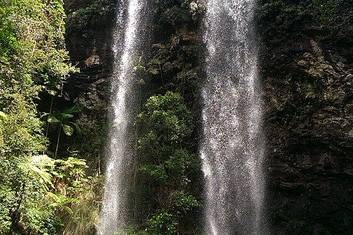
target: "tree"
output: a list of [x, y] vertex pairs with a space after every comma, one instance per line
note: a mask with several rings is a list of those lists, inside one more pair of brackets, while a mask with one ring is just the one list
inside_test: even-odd
[[138, 116], [138, 122], [139, 136], [138, 140], [139, 164], [139, 171], [147, 181], [150, 186], [149, 191], [151, 200], [150, 204], [154, 206], [154, 213], [150, 215], [147, 224], [146, 231], [150, 234], [175, 234], [182, 232], [185, 225], [201, 205], [198, 199], [196, 198], [192, 189], [192, 184], [198, 177], [198, 173], [200, 169], [199, 157], [191, 153], [191, 137], [193, 130], [193, 118], [191, 113], [186, 106], [182, 97], [178, 93], [172, 92], [168, 92], [164, 95], [158, 95], [150, 97], [145, 104], [142, 111]]
[[48, 127], [49, 129], [49, 124], [53, 124], [57, 126], [58, 128], [57, 134], [57, 138], [55, 152], [54, 156], [56, 157], [58, 152], [61, 134], [62, 131], [66, 136], [72, 136], [75, 130], [76, 129], [79, 133], [80, 129], [76, 123], [71, 121], [74, 117], [74, 114], [79, 112], [80, 110], [77, 106], [73, 106], [73, 107], [65, 109], [65, 110], [61, 112], [57, 111], [53, 113], [48, 115], [47, 119]]
[[61, 0], [2, 0], [0, 4], [0, 147], [0, 171], [3, 177], [0, 181], [0, 234], [6, 233], [10, 230], [16, 233], [28, 234], [33, 233], [54, 233], [57, 226], [55, 218], [55, 210], [47, 207], [45, 199], [50, 186], [50, 169], [38, 167], [33, 161], [46, 150], [47, 141], [42, 132], [42, 125], [36, 107], [39, 92], [60, 91], [64, 80], [69, 73], [76, 71], [70, 64], [68, 54], [65, 49], [64, 36], [65, 29], [63, 4]]

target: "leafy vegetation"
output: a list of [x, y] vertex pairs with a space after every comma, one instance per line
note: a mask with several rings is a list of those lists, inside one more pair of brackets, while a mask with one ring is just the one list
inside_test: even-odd
[[[100, 106], [83, 111], [80, 104], [89, 102], [89, 95], [80, 97], [78, 102], [61, 103], [57, 102], [65, 92], [64, 85], [71, 73], [79, 71], [69, 63], [69, 56], [65, 46], [65, 30], [76, 37], [67, 39], [79, 41], [77, 34], [85, 40], [92, 39], [93, 48], [85, 48], [89, 43], [73, 43], [73, 48], [81, 45], [78, 57], [86, 57], [92, 51], [100, 50], [99, 45], [104, 44], [105, 51], [108, 46], [94, 32], [111, 26], [115, 13], [116, 2], [108, 0], [86, 0], [77, 4], [67, 1], [70, 6], [65, 17], [62, 0], [1, 0], [0, 5], [0, 175], [0, 234], [95, 234], [101, 197], [101, 176], [91, 176], [100, 171], [100, 162], [105, 143], [106, 129], [106, 104], [97, 98], [90, 106]], [[139, 60], [136, 70], [139, 82], [141, 106], [135, 117], [137, 134], [136, 177], [133, 192], [139, 205], [135, 223], [120, 234], [149, 235], [199, 234], [202, 204], [200, 176], [201, 169], [198, 155], [199, 103], [199, 86], [202, 82], [201, 75], [202, 44], [198, 32], [204, 8], [201, 1], [181, 0], [154, 0], [151, 23], [151, 48]], [[332, 52], [347, 58], [343, 67], [338, 63], [332, 65], [343, 70], [348, 68], [352, 62], [351, 52], [352, 38], [351, 26], [353, 2], [345, 0], [260, 0], [258, 6], [258, 29], [264, 44], [262, 49], [272, 51], [264, 56], [261, 69], [267, 70], [266, 80], [278, 76], [277, 82], [285, 84], [275, 89], [279, 94], [286, 89], [296, 89], [308, 94], [295, 97], [295, 101], [285, 98], [282, 106], [288, 108], [273, 116], [280, 119], [282, 115], [291, 119], [282, 123], [294, 123], [292, 118], [301, 118], [299, 106], [305, 103], [302, 98], [325, 90], [323, 86], [324, 79], [299, 81], [302, 75], [292, 74], [298, 64], [286, 69], [279, 65], [286, 64], [289, 57], [295, 58], [310, 50], [311, 42], [315, 41], [325, 53], [325, 61]], [[288, 205], [277, 211], [277, 220], [290, 231], [304, 234], [321, 229], [307, 223], [316, 217], [317, 209], [306, 208], [305, 217], [293, 219]], [[325, 225], [333, 234], [342, 233], [351, 223], [351, 210], [347, 210]], [[339, 112], [350, 114], [350, 98], [346, 96], [347, 108]], [[93, 67], [88, 76], [105, 71]], [[314, 100], [320, 107], [322, 103], [318, 95]], [[333, 56], [332, 61], [341, 60], [341, 56]], [[321, 217], [315, 222], [320, 223], [326, 219]], [[333, 186], [342, 187], [337, 180]], [[101, 94], [108, 96], [109, 91], [105, 90]], [[111, 23], [101, 27], [102, 21]], [[348, 74], [344, 74], [347, 80], [351, 78]], [[313, 205], [319, 200], [310, 200]], [[341, 216], [346, 222], [338, 221]], [[90, 95], [96, 96], [93, 89]], [[352, 89], [345, 87], [344, 92]], [[83, 67], [86, 61], [80, 61]], [[45, 109], [39, 107], [44, 103]], [[307, 217], [310, 213], [316, 216]]]
[[[0, 147], [0, 170], [2, 177], [0, 181], [0, 234], [56, 234], [64, 230], [68, 222], [77, 224], [82, 223], [76, 219], [77, 213], [81, 213], [79, 205], [88, 201], [93, 197], [88, 194], [95, 189], [89, 190], [93, 186], [95, 181], [86, 175], [86, 163], [82, 160], [70, 157], [65, 160], [51, 158], [45, 155], [48, 141], [43, 132], [43, 125], [36, 105], [40, 93], [45, 93], [52, 96], [60, 95], [66, 77], [77, 70], [70, 65], [68, 53], [65, 49], [64, 37], [65, 27], [64, 21], [65, 15], [61, 0], [51, 0], [47, 1], [37, 0], [5, 0], [0, 3]], [[66, 124], [65, 120], [72, 117], [66, 113], [59, 117], [54, 113], [48, 117], [48, 123], [60, 123], [65, 133], [72, 134], [72, 127]], [[85, 225], [85, 230], [93, 227]], [[74, 234], [88, 234], [78, 232]]]
[[68, 14], [68, 24], [69, 30], [78, 29], [84, 29], [88, 25], [93, 22], [97, 21], [97, 19], [100, 19], [99, 16], [101, 17], [107, 15], [111, 14], [113, 11], [111, 10], [116, 8], [115, 3], [114, 1], [104, 0], [88, 0], [90, 1], [86, 1], [86, 3], [84, 7], [80, 7], [79, 9], [70, 10]]
[[[88, 146], [83, 138], [101, 138], [97, 127], [89, 121], [77, 106], [56, 107], [56, 102], [63, 93], [63, 85], [69, 74], [78, 70], [69, 64], [69, 57], [64, 44], [65, 16], [61, 0], [26, 0], [14, 1], [8, 0], [1, 3], [0, 63], [1, 75], [0, 120], [0, 129], [1, 171], [6, 176], [0, 183], [1, 214], [1, 233], [12, 232], [22, 234], [87, 234], [94, 233], [98, 212], [100, 193], [98, 189], [100, 184], [99, 178], [86, 175], [86, 162], [78, 158], [81, 150], [88, 154], [100, 156], [104, 139], [95, 142], [90, 139], [87, 143], [98, 143]], [[195, 44], [195, 35], [187, 35], [184, 31], [180, 34], [174, 35], [179, 29], [190, 23], [196, 24], [197, 13], [196, 8], [190, 9], [190, 1], [171, 2], [156, 1], [156, 11], [163, 15], [162, 19], [155, 18], [156, 24], [167, 26], [172, 30], [144, 67], [143, 80], [157, 84], [150, 94], [146, 93], [145, 104], [136, 119], [138, 131], [138, 177], [144, 178], [149, 185], [142, 200], [153, 207], [146, 215], [143, 223], [137, 230], [131, 229], [131, 233], [152, 234], [174, 234], [186, 230], [189, 225], [198, 223], [191, 219], [201, 206], [199, 193], [193, 184], [199, 179], [200, 165], [196, 152], [195, 133], [195, 121], [192, 110], [197, 73], [196, 65], [198, 48]], [[103, 17], [111, 12], [115, 5], [110, 1], [89, 1], [81, 8], [69, 10], [68, 22], [71, 30], [80, 30], [84, 28], [99, 15]], [[70, 139], [74, 151], [62, 151], [70, 136], [76, 137]], [[46, 110], [39, 112], [37, 106], [39, 102], [44, 102]], [[175, 36], [181, 39], [180, 46], [176, 44]], [[38, 97], [45, 97], [50, 101], [40, 101]], [[171, 54], [171, 48], [181, 48]], [[193, 97], [186, 102], [185, 97]]]
[[190, 142], [193, 129], [193, 118], [191, 112], [186, 106], [182, 97], [178, 93], [172, 92], [168, 92], [164, 95], [158, 95], [150, 97], [145, 104], [143, 110], [138, 116], [138, 123], [139, 136], [138, 140], [139, 164], [139, 170], [142, 177], [149, 185], [144, 195], [144, 200], [152, 200], [148, 203], [153, 205], [153, 212], [148, 217], [145, 231], [149, 234], [175, 234], [183, 230], [185, 225], [190, 222], [189, 219], [202, 205], [193, 192], [192, 188], [193, 182], [197, 181], [200, 163], [199, 164], [198, 156], [192, 153], [192, 146]]

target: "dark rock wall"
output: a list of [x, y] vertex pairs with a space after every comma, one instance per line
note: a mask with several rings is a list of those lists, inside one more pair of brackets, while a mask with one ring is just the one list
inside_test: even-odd
[[[266, 212], [273, 234], [353, 234], [353, 52], [353, 3], [348, 0], [333, 1], [325, 0], [260, 0], [257, 15], [260, 49], [260, 69], [263, 86], [265, 106], [265, 128], [268, 150], [267, 154], [268, 190]], [[68, 16], [67, 44], [73, 62], [81, 69], [81, 73], [73, 75], [68, 81], [66, 88], [67, 97], [85, 108], [79, 120], [87, 129], [84, 139], [77, 139], [75, 143], [83, 151], [99, 159], [104, 145], [105, 124], [109, 94], [109, 77], [112, 65], [111, 34], [114, 23], [114, 1], [104, 0], [65, 0]], [[172, 10], [163, 18], [171, 20], [154, 26], [155, 32], [160, 32], [151, 56], [163, 53], [162, 64], [157, 61], [151, 61], [148, 65], [149, 72], [158, 76], [161, 71], [166, 74], [170, 73], [170, 77], [190, 79], [199, 74], [197, 65], [189, 65], [179, 53], [192, 53], [186, 58], [202, 58], [202, 52], [195, 47], [187, 47], [189, 41], [196, 40], [200, 42], [199, 26], [191, 19], [189, 28], [181, 16]], [[190, 91], [198, 86], [193, 83], [187, 83], [192, 85], [183, 91], [190, 103], [198, 97], [198, 90]], [[181, 25], [175, 17], [181, 17]], [[184, 26], [174, 28], [173, 24]], [[177, 84], [170, 80], [170, 86]], [[165, 30], [156, 29], [165, 26]], [[155, 65], [161, 66], [154, 70]]]
[[66, 38], [67, 48], [70, 52], [71, 62], [80, 69], [80, 73], [72, 75], [67, 83], [69, 83], [67, 91], [72, 99], [79, 97], [81, 93], [87, 90], [94, 83], [102, 83], [101, 79], [108, 82], [112, 66], [112, 53], [111, 48], [112, 30], [114, 26], [115, 15], [114, 10], [115, 4], [113, 1], [101, 0], [97, 1], [89, 0], [66, 0], [65, 5], [67, 12], [67, 27]]
[[68, 145], [81, 153], [93, 167], [93, 172], [100, 171], [102, 158], [104, 157], [104, 151], [107, 132], [106, 124], [109, 99], [110, 95], [110, 80], [113, 62], [113, 53], [111, 49], [112, 34], [115, 23], [115, 12], [116, 2], [109, 0], [65, 0], [65, 8], [67, 15], [67, 25], [66, 38], [67, 48], [70, 52], [71, 62], [79, 68], [80, 72], [70, 76], [65, 87], [65, 98], [82, 109], [77, 121], [82, 133], [68, 141]]
[[352, 211], [353, 195], [353, 108], [353, 58], [352, 49], [353, 20], [352, 16], [353, 4], [349, 1], [335, 1], [328, 14], [329, 1], [278, 1], [262, 0], [258, 12], [258, 27], [261, 44], [261, 70], [266, 109], [265, 126], [268, 144], [268, 196], [267, 209], [274, 234], [353, 234], [353, 215]]

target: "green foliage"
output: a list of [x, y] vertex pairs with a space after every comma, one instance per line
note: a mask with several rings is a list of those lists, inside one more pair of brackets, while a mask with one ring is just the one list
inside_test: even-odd
[[[69, 220], [74, 213], [75, 205], [81, 202], [80, 198], [88, 193], [82, 189], [87, 188], [93, 181], [85, 175], [86, 163], [80, 159], [70, 158], [66, 160], [54, 160], [42, 154], [46, 151], [47, 140], [42, 132], [42, 125], [36, 107], [39, 92], [46, 92], [52, 95], [60, 94], [64, 80], [69, 73], [76, 71], [68, 62], [69, 58], [65, 49], [64, 36], [65, 29], [63, 4], [61, 0], [16, 0], [18, 1], [6, 0], [0, 2], [0, 147], [0, 171], [3, 176], [0, 180], [0, 234], [6, 234], [10, 232], [16, 234], [57, 234], [64, 226], [64, 221]], [[61, 122], [66, 134], [72, 134], [72, 127], [65, 122], [71, 118], [71, 113], [66, 112], [59, 116], [52, 114], [48, 120], [52, 123]]]
[[138, 147], [140, 152], [147, 162], [140, 167], [140, 171], [150, 176], [152, 180], [167, 183], [170, 177], [167, 172], [172, 172], [179, 176], [184, 176], [187, 167], [193, 164], [192, 159], [195, 159], [195, 156], [191, 156], [185, 149], [179, 149], [181, 145], [186, 143], [193, 130], [193, 125], [191, 112], [187, 108], [184, 103], [183, 99], [178, 93], [168, 92], [164, 95], [154, 96], [149, 99], [144, 106], [144, 111], [139, 114], [138, 119], [138, 123], [141, 135], [138, 141]]
[[84, 174], [80, 181], [74, 181], [73, 185], [75, 185], [72, 196], [75, 200], [74, 204], [70, 205], [71, 213], [67, 214], [64, 220], [66, 224], [62, 234], [72, 235], [70, 234], [80, 235], [84, 235], [95, 234], [95, 230], [97, 223], [99, 214], [100, 196], [100, 189], [102, 185], [101, 179], [97, 177], [86, 177]]
[[115, 2], [107, 0], [90, 0], [92, 1], [87, 1], [87, 5], [74, 11], [68, 13], [68, 25], [69, 30], [78, 29], [82, 29], [84, 28], [91, 23], [93, 23], [98, 19], [103, 16], [107, 15], [115, 11], [111, 10], [114, 9], [116, 4]]
[[170, 213], [166, 211], [162, 210], [163, 211], [159, 212], [152, 216], [152, 217], [148, 222], [148, 227], [146, 230], [148, 234], [163, 235], [172, 235], [177, 233], [177, 224], [173, 215], [173, 214]]
[[141, 157], [139, 171], [149, 183], [150, 186], [149, 191], [152, 202], [155, 206], [155, 211], [148, 220], [146, 230], [147, 234], [176, 234], [186, 222], [187, 218], [201, 206], [200, 203], [192, 193], [191, 186], [197, 177], [200, 164], [197, 156], [191, 153], [191, 148], [190, 143], [193, 130], [193, 118], [190, 111], [186, 106], [182, 97], [178, 93], [172, 92], [168, 92], [164, 95], [159, 95], [150, 97], [145, 104], [143, 110], [138, 116], [138, 121], [139, 135], [138, 144], [139, 156]]
[[[14, 95], [15, 99], [3, 114], [0, 123], [0, 154], [1, 158], [0, 165], [0, 171], [3, 176], [0, 182], [0, 206], [3, 210], [2, 211], [0, 231], [6, 231], [12, 227], [14, 222], [18, 223], [17, 212], [22, 209], [22, 203], [28, 191], [32, 191], [36, 192], [40, 186], [39, 182], [45, 182], [48, 180], [45, 175], [37, 171], [37, 166], [29, 162], [30, 156], [38, 154], [45, 149], [45, 140], [41, 134], [41, 124], [38, 118], [35, 117], [35, 110], [29, 105], [25, 101], [21, 95]], [[26, 220], [33, 221], [32, 225], [37, 226], [35, 219], [29, 212]], [[37, 181], [30, 182], [33, 177]]]
[[77, 106], [73, 106], [62, 111], [54, 111], [56, 112], [46, 114], [47, 116], [47, 128], [49, 129], [50, 126], [55, 126], [57, 129], [57, 136], [55, 154], [53, 155], [57, 156], [58, 151], [59, 147], [61, 134], [62, 132], [67, 136], [72, 136], [76, 130], [77, 134], [81, 132], [80, 128], [77, 123], [73, 122], [72, 119], [73, 119], [75, 114], [79, 112], [80, 110]]
[[76, 106], [72, 106], [74, 107], [68, 108], [66, 109], [60, 112], [61, 111], [56, 111], [51, 114], [48, 114], [47, 118], [47, 122], [54, 125], [58, 125], [62, 127], [64, 132], [67, 136], [71, 136], [74, 132], [75, 128], [79, 133], [80, 129], [75, 123], [71, 121], [74, 117], [74, 115], [80, 111], [80, 109]]
[[193, 130], [191, 113], [185, 105], [183, 99], [178, 93], [168, 92], [163, 96], [161, 95], [152, 97], [147, 101], [143, 112], [139, 114], [138, 118], [141, 125], [139, 126], [144, 135], [139, 142], [139, 147], [144, 151], [154, 151], [152, 146], [160, 146], [167, 151], [170, 144], [179, 144], [184, 142], [190, 135]]
[[14, 99], [9, 106], [3, 109], [6, 112], [2, 112], [2, 118], [0, 121], [0, 153], [2, 157], [11, 159], [12, 158], [19, 158], [33, 154], [37, 154], [45, 149], [45, 140], [41, 134], [41, 122], [36, 116], [36, 111], [32, 105], [28, 104], [20, 94], [13, 94], [12, 96]]
[[187, 215], [187, 213], [201, 206], [200, 202], [192, 195], [183, 191], [176, 191], [170, 194], [170, 196], [171, 204], [173, 208], [173, 213], [180, 217], [181, 216]]
[[89, 158], [91, 164], [95, 164], [99, 166], [101, 157], [104, 155], [104, 148], [106, 144], [107, 132], [108, 134], [107, 127], [106, 115], [101, 115], [105, 110], [100, 109], [94, 111], [94, 117], [84, 114], [80, 113], [79, 119], [75, 121], [75, 129], [80, 131], [75, 131], [80, 135], [75, 135], [75, 138], [72, 138], [73, 148], [80, 152], [80, 154], [83, 154]]
[[313, 5], [314, 9], [318, 12], [319, 17], [322, 23], [326, 23], [333, 19], [334, 17], [337, 13], [337, 8], [339, 4], [340, 1], [334, 0], [313, 0]]
[[[1, 45], [0, 50], [0, 109], [2, 113], [10, 113], [15, 119], [9, 118], [7, 125], [17, 125], [16, 115], [27, 123], [22, 116], [27, 115], [30, 123], [17, 132], [7, 132], [7, 139], [14, 141], [10, 143], [8, 140], [6, 146], [13, 151], [19, 148], [21, 150], [13, 154], [17, 157], [21, 155], [30, 155], [35, 154], [40, 150], [33, 148], [31, 150], [19, 145], [25, 145], [32, 144], [36, 146], [38, 142], [42, 142], [41, 152], [44, 150], [43, 140], [39, 141], [34, 140], [41, 138], [41, 124], [37, 117], [37, 113], [35, 103], [39, 92], [44, 90], [51, 93], [58, 93], [62, 86], [63, 79], [71, 72], [76, 71], [68, 62], [69, 58], [64, 46], [64, 20], [65, 16], [61, 0], [52, 0], [48, 1], [36, 0], [29, 0], [9, 1], [5, 0], [0, 3], [0, 20], [0, 41]], [[9, 156], [13, 153], [5, 153]], [[33, 141], [29, 140], [31, 137]]]
[[[3, 226], [0, 227], [0, 231], [5, 232], [10, 230], [14, 232], [23, 233], [55, 234], [59, 231], [70, 226], [80, 224], [77, 220], [89, 220], [84, 225], [85, 231], [91, 230], [94, 225], [88, 224], [93, 222], [98, 211], [89, 207], [81, 208], [83, 206], [89, 205], [88, 201], [92, 199], [93, 186], [96, 180], [86, 176], [85, 172], [86, 164], [82, 159], [70, 158], [66, 160], [54, 160], [44, 155], [38, 155], [24, 159], [16, 168], [11, 170], [16, 171], [18, 179], [5, 177], [8, 181], [2, 181], [0, 191], [1, 207], [5, 208], [7, 212], [1, 218]], [[82, 209], [87, 209], [90, 208], [89, 213], [82, 213]], [[15, 183], [18, 188], [12, 189]], [[77, 230], [81, 226], [75, 226]], [[77, 234], [88, 234], [86, 233], [74, 233]]]
[[199, 223], [200, 203], [201, 190], [198, 189], [201, 169], [197, 149], [197, 135], [195, 131], [196, 117], [198, 113], [198, 88], [200, 83], [199, 72], [199, 58], [201, 51], [201, 43], [196, 32], [204, 9], [200, 1], [182, 0], [154, 0], [153, 17], [154, 40], [149, 60], [140, 59], [135, 69], [144, 91], [143, 95], [147, 96], [142, 109], [137, 118], [138, 146], [138, 179], [137, 194], [140, 194], [146, 215], [139, 219], [145, 222], [138, 224], [138, 230], [143, 230], [148, 234], [198, 234]]
[[204, 9], [198, 1], [186, 0], [176, 0], [178, 1], [170, 0], [154, 0], [154, 13], [156, 24], [159, 28], [161, 26], [172, 28], [175, 26], [187, 23], [187, 24], [192, 25], [196, 21], [197, 21], [199, 17], [202, 13]]
[[42, 1], [40, 0], [23, 0], [15, 1], [5, 0], [1, 2], [0, 9], [1, 14], [0, 37], [1, 46], [0, 53], [0, 67], [1, 87], [8, 87], [9, 90], [2, 90], [2, 103], [3, 99], [7, 99], [6, 91], [11, 94], [19, 92], [28, 97], [34, 97], [39, 90], [44, 88], [49, 91], [56, 91], [60, 90], [62, 85], [61, 80], [70, 72], [75, 70], [67, 63], [69, 58], [64, 46], [64, 35], [65, 29], [63, 20], [65, 16], [61, 0]]

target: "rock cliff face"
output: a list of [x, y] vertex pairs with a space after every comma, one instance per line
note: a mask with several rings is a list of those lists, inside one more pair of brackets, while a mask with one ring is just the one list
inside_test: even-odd
[[81, 72], [71, 77], [69, 81], [69, 88], [74, 90], [73, 91], [69, 91], [72, 98], [76, 98], [80, 93], [81, 91], [89, 89], [88, 87], [93, 83], [102, 83], [102, 80], [108, 81], [109, 76], [111, 69], [112, 63], [111, 40], [112, 28], [114, 24], [115, 15], [113, 10], [115, 6], [114, 2], [106, 1], [102, 0], [98, 1], [94, 1], [80, 0], [82, 1], [67, 0], [65, 4], [67, 11], [67, 25], [66, 40], [68, 49], [70, 52], [72, 63], [80, 68]]
[[[351, 1], [307, 0], [296, 1], [284, 0], [261, 0], [258, 7], [257, 22], [261, 52], [260, 57], [260, 69], [265, 100], [265, 129], [267, 137], [267, 161], [268, 185], [267, 206], [268, 220], [273, 234], [352, 234], [353, 228], [353, 61], [353, 5]], [[114, 1], [66, 0], [68, 19], [67, 42], [73, 63], [81, 69], [81, 74], [73, 75], [68, 81], [66, 91], [70, 99], [82, 105], [85, 109], [78, 121], [87, 126], [84, 144], [80, 143], [82, 150], [95, 157], [100, 157], [104, 144], [104, 131], [109, 93], [109, 81], [112, 63], [111, 34], [114, 21]], [[159, 32], [150, 56], [158, 59], [149, 61], [146, 66], [151, 77], [155, 76], [157, 80], [161, 73], [179, 81], [191, 81], [184, 84], [171, 80], [163, 87], [180, 86], [191, 107], [198, 98], [197, 83], [201, 83], [199, 66], [195, 61], [202, 58], [202, 46], [200, 38], [200, 26], [195, 19], [189, 19], [176, 7], [158, 13], [161, 17], [158, 25], [154, 25], [155, 32]], [[198, 17], [196, 8], [193, 16]], [[175, 5], [180, 5], [179, 1], [175, 1]], [[198, 107], [193, 107], [196, 113]]]
[[326, 2], [315, 6], [315, 1], [262, 1], [259, 7], [258, 24], [262, 50], [261, 59], [261, 68], [266, 106], [265, 128], [268, 141], [268, 208], [270, 222], [275, 234], [352, 234], [353, 162], [352, 156], [353, 150], [353, 123], [352, 114], [353, 93], [352, 14], [352, 4], [345, 0], [332, 6], [328, 15], [326, 7], [330, 7]]
[[67, 15], [67, 25], [66, 40], [67, 48], [70, 52], [71, 62], [80, 69], [80, 73], [74, 74], [69, 78], [65, 87], [65, 95], [69, 100], [82, 108], [82, 111], [77, 121], [80, 126], [83, 133], [73, 144], [81, 153], [87, 156], [88, 160], [98, 168], [100, 168], [104, 150], [106, 131], [106, 124], [108, 103], [110, 94], [109, 87], [113, 60], [113, 56], [111, 48], [112, 32], [114, 27], [116, 2], [108, 0], [65, 0], [65, 8]]

